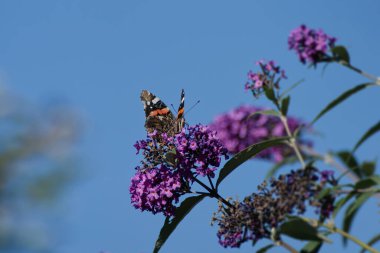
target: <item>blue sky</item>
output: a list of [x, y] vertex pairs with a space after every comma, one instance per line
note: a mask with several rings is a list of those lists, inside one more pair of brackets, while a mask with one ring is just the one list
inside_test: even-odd
[[[9, 0], [0, 2], [0, 77], [2, 85], [13, 92], [40, 104], [56, 99], [65, 101], [81, 113], [85, 124], [85, 132], [78, 149], [85, 172], [81, 180], [68, 190], [60, 211], [60, 236], [55, 245], [56, 253], [95, 252], [106, 250], [113, 253], [130, 252], [142, 253], [150, 252], [164, 219], [162, 216], [139, 212], [131, 207], [128, 193], [129, 181], [139, 160], [132, 146], [135, 141], [145, 136], [143, 107], [138, 98], [142, 89], [151, 90], [168, 103], [178, 104], [180, 89], [185, 88], [187, 106], [202, 101], [186, 116], [189, 123], [208, 123], [217, 115], [243, 103], [261, 105], [269, 105], [264, 99], [254, 100], [243, 89], [247, 71], [255, 67], [254, 63], [261, 58], [276, 60], [287, 72], [289, 79], [281, 85], [286, 86], [304, 78], [305, 82], [293, 92], [290, 114], [309, 121], [332, 99], [348, 88], [368, 80], [340, 66], [329, 66], [323, 74], [320, 66], [317, 70], [309, 69], [298, 62], [294, 53], [287, 50], [287, 36], [292, 29], [304, 23], [311, 27], [322, 28], [328, 33], [338, 38], [338, 43], [346, 46], [351, 54], [353, 64], [379, 76], [380, 35], [379, 24], [380, 2], [375, 0], [355, 1], [232, 1], [180, 1], [168, 0], [158, 1], [42, 0]], [[315, 127], [322, 136], [313, 136], [317, 149], [322, 152], [350, 148], [369, 126], [377, 122], [380, 90], [373, 88], [362, 92], [322, 119]], [[209, 226], [212, 213], [217, 209], [215, 201], [207, 200], [196, 208], [177, 230], [164, 247], [161, 252], [237, 252], [237, 250], [224, 250], [217, 244], [216, 227]], [[225, 196], [245, 196], [254, 190], [271, 164], [263, 162], [250, 162], [225, 181], [222, 192]], [[354, 233], [364, 240], [377, 231], [374, 226], [368, 227], [372, 222], [378, 223], [378, 208], [373, 200], [358, 216]], [[379, 156], [378, 145], [380, 139], [377, 135], [357, 152], [361, 159], [373, 159]], [[252, 252], [252, 248], [246, 244], [239, 252]], [[339, 248], [339, 240], [336, 246], [327, 246], [324, 252]]]

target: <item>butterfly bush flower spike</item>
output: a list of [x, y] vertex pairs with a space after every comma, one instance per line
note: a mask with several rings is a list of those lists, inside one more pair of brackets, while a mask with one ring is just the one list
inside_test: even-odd
[[260, 66], [261, 70], [257, 72], [249, 71], [248, 74], [248, 80], [245, 85], [245, 90], [250, 90], [254, 96], [258, 96], [266, 89], [272, 89], [274, 88], [279, 89], [279, 83], [282, 78], [286, 79], [285, 71], [280, 68], [274, 61], [267, 61], [261, 60], [256, 63], [256, 65]]
[[175, 208], [174, 204], [178, 203], [180, 195], [184, 194], [184, 189], [179, 172], [172, 171], [163, 165], [145, 170], [137, 170], [136, 174], [131, 180], [130, 191], [131, 197], [131, 201], [134, 207], [143, 211], [149, 211], [154, 214], [161, 212], [166, 216], [173, 216]]
[[214, 172], [219, 165], [223, 156], [227, 159], [227, 150], [218, 139], [215, 131], [213, 131], [206, 126], [201, 125], [189, 126], [187, 132], [183, 131], [174, 137], [176, 147], [179, 152], [177, 157], [178, 161], [178, 166], [183, 170], [188, 171], [193, 169], [196, 175], [214, 177]]
[[178, 203], [179, 197], [189, 192], [195, 176], [204, 176], [215, 177], [215, 171], [220, 164], [223, 157], [228, 160], [227, 151], [217, 137], [216, 132], [203, 125], [196, 125], [183, 128], [179, 133], [169, 136], [165, 133], [152, 135], [148, 134], [147, 139], [136, 142], [135, 146], [136, 150], [142, 154], [143, 158], [140, 165], [136, 169], [136, 175], [132, 178], [130, 187], [131, 201], [135, 208], [145, 211], [149, 211], [153, 213], [162, 213], [166, 216], [172, 216], [176, 208], [175, 204]]
[[329, 59], [329, 57], [327, 54], [328, 50], [333, 48], [337, 39], [324, 33], [324, 31], [320, 29], [318, 30], [311, 29], [305, 26], [306, 25], [302, 25], [294, 30], [290, 33], [288, 40], [288, 46], [290, 50], [294, 50], [297, 54], [299, 59], [303, 64], [310, 63], [315, 66], [319, 62], [325, 61]]
[[[253, 144], [267, 140], [276, 137], [287, 136], [286, 130], [283, 124], [279, 118], [271, 115], [256, 114], [252, 116], [253, 113], [264, 110], [265, 108], [244, 105], [236, 108], [227, 113], [222, 114], [216, 117], [210, 125], [210, 128], [216, 131], [218, 137], [231, 154], [235, 154], [243, 150]], [[293, 156], [294, 154], [293, 150], [289, 147], [285, 145], [281, 145], [266, 149], [259, 153], [256, 158], [279, 162], [289, 156]], [[296, 118], [288, 117], [288, 125], [292, 133], [298, 128], [305, 124]], [[301, 129], [298, 140], [299, 144], [311, 146], [311, 142], [302, 138], [303, 132]]]
[[[331, 194], [318, 199], [318, 194], [327, 186], [322, 180], [324, 172], [319, 172], [316, 168], [308, 167], [308, 168], [290, 172], [289, 174], [279, 176], [278, 179], [272, 179], [268, 182], [264, 181], [258, 188], [258, 193], [254, 193], [246, 198], [241, 202], [237, 200], [233, 201], [229, 200], [231, 206], [227, 207], [220, 204], [218, 212], [214, 214], [213, 222], [219, 224], [219, 229], [217, 235], [221, 246], [235, 248], [240, 247], [243, 242], [250, 241], [254, 244], [261, 239], [271, 237], [272, 230], [277, 228], [287, 219], [287, 215], [302, 214], [306, 211], [307, 205], [315, 207], [322, 219], [329, 217], [332, 214], [335, 197]], [[336, 186], [336, 180], [330, 182], [331, 186]], [[334, 178], [330, 175], [331, 179]]]

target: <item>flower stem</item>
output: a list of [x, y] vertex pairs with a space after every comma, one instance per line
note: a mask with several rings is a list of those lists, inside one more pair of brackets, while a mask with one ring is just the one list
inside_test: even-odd
[[314, 224], [318, 224], [323, 227], [327, 228], [330, 232], [335, 233], [337, 233], [346, 238], [357, 244], [363, 248], [364, 249], [372, 253], [380, 253], [380, 251], [377, 250], [373, 248], [367, 244], [350, 234], [338, 228], [332, 224], [319, 223], [317, 220], [306, 218], [301, 218], [306, 221]]
[[[341, 177], [346, 175], [351, 178], [351, 179], [354, 183], [359, 182], [360, 178], [348, 168], [344, 166], [337, 162], [331, 154], [322, 154], [309, 147], [305, 146], [300, 146], [301, 150], [306, 154], [310, 155], [316, 158], [323, 160], [325, 164], [326, 164], [337, 169], [338, 170], [343, 174], [339, 177]], [[376, 193], [378, 194], [374, 195], [376, 198], [380, 198], [380, 194]], [[355, 191], [358, 192], [364, 192], [360, 190], [358, 190]], [[370, 191], [369, 188], [368, 191]]]
[[287, 133], [290, 138], [290, 145], [293, 149], [295, 153], [303, 168], [305, 168], [306, 165], [301, 153], [296, 142], [296, 140], [294, 136], [291, 132], [289, 127], [287, 117], [281, 113], [280, 118], [284, 126]]
[[377, 250], [368, 245], [352, 235], [338, 228], [334, 227], [332, 227], [332, 228], [328, 225], [323, 226], [331, 230], [329, 231], [335, 232], [350, 240], [354, 242], [363, 248], [372, 253], [380, 253], [380, 251]]
[[309, 147], [305, 146], [301, 146], [302, 151], [309, 155], [310, 155], [319, 159], [323, 160], [325, 164], [329, 165], [335, 168], [345, 175], [348, 175], [354, 183], [355, 183], [361, 179], [357, 176], [357, 175], [353, 173], [347, 168], [338, 163], [333, 157], [332, 155], [328, 154], [323, 154], [319, 153], [315, 150]]
[[276, 242], [277, 244], [278, 245], [283, 247], [289, 251], [289, 252], [294, 253], [298, 253], [298, 251], [291, 246], [285, 242], [281, 240], [281, 241]]
[[209, 175], [207, 175], [207, 177], [208, 179], [212, 190], [216, 190], [215, 189], [214, 185]]
[[226, 200], [221, 196], [220, 196], [216, 190], [212, 189], [205, 184], [201, 181], [198, 179], [194, 177], [194, 181], [196, 182], [208, 191], [211, 198], [215, 198], [222, 202], [226, 205], [232, 208], [234, 208], [234, 206]]
[[347, 190], [337, 190], [336, 193], [339, 194], [344, 194], [361, 193], [376, 193], [380, 192], [380, 190], [374, 187], [370, 187], [370, 188], [361, 189]]
[[367, 73], [356, 67], [345, 61], [341, 60], [335, 60], [335, 62], [339, 63], [339, 64], [348, 68], [356, 72], [369, 79], [373, 81], [378, 85], [380, 85], [380, 77], [377, 77], [371, 74]]

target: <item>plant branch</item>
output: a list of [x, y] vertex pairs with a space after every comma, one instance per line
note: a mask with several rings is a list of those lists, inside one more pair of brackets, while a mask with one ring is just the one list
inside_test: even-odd
[[309, 147], [305, 146], [301, 146], [302, 151], [306, 153], [307, 154], [320, 159], [322, 160], [328, 165], [335, 168], [342, 173], [348, 175], [354, 183], [355, 183], [360, 180], [358, 176], [350, 171], [349, 169], [343, 166], [334, 159], [333, 156], [332, 156], [328, 154], [323, 154], [319, 153], [313, 149]]
[[378, 85], [380, 85], [380, 77], [375, 76], [371, 74], [367, 73], [356, 67], [345, 61], [341, 60], [335, 60], [335, 62], [339, 63], [339, 64], [348, 68], [352, 70], [369, 79], [373, 81]]
[[290, 137], [290, 145], [293, 149], [295, 153], [303, 168], [305, 168], [306, 165], [301, 153], [297, 144], [294, 136], [291, 132], [289, 127], [287, 117], [281, 113], [280, 118], [284, 126], [288, 136]]
[[366, 193], [370, 192], [375, 193], [380, 192], [380, 189], [374, 187], [370, 187], [370, 188], [361, 189], [345, 190], [339, 190], [335, 192], [338, 194], [343, 194], [360, 193]]
[[328, 229], [332, 232], [333, 232], [337, 233], [350, 240], [357, 244], [368, 251], [372, 253], [380, 253], [380, 251], [377, 250], [373, 248], [367, 244], [350, 234], [334, 226], [323, 224], [322, 226]]
[[215, 191], [215, 188], [213, 183], [209, 175], [207, 175], [207, 177], [211, 187], [211, 189]]
[[292, 247], [292, 246], [281, 240], [277, 242], [276, 241], [277, 245], [281, 246], [289, 251], [289, 252], [294, 253], [298, 253], [298, 251]]
[[212, 198], [216, 198], [217, 199], [226, 205], [231, 208], [234, 208], [234, 206], [221, 196], [220, 196], [216, 190], [212, 189], [205, 184], [201, 181], [198, 179], [194, 177], [194, 181], [196, 182], [204, 188], [209, 192], [209, 196]]
[[357, 244], [368, 251], [372, 253], [380, 253], [380, 251], [377, 250], [373, 248], [367, 244], [350, 234], [338, 228], [334, 225], [333, 224], [329, 224], [321, 223], [316, 220], [303, 217], [302, 218], [302, 219], [308, 222], [313, 224], [317, 224], [320, 226], [327, 228], [330, 232], [339, 234], [344, 237], [348, 239]]

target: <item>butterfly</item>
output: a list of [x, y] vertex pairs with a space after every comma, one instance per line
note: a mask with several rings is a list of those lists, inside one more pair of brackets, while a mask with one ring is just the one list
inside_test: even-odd
[[176, 118], [170, 110], [161, 99], [150, 92], [146, 90], [142, 90], [140, 97], [142, 102], [144, 106], [145, 115], [146, 119], [145, 123], [145, 127], [148, 133], [152, 133], [156, 130], [159, 134], [165, 133], [172, 137], [175, 134], [180, 132], [184, 126], [185, 122], [184, 115], [184, 110], [185, 94], [183, 88], [181, 91], [180, 103]]

